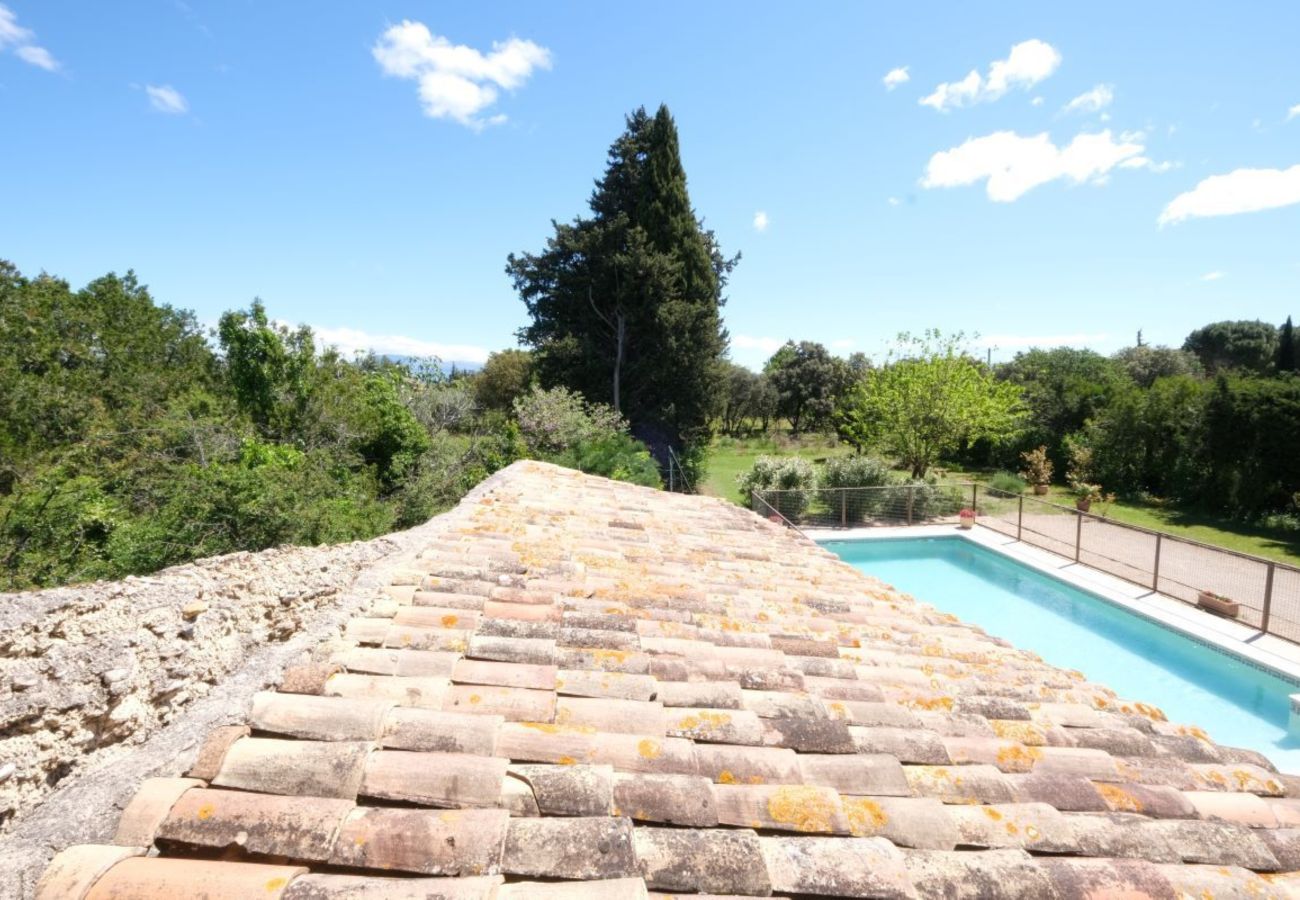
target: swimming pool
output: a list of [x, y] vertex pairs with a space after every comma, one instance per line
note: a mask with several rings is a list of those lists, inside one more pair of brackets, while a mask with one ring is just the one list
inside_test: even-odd
[[1171, 721], [1203, 727], [1216, 742], [1261, 751], [1284, 771], [1300, 772], [1300, 739], [1288, 735], [1289, 694], [1300, 692], [1300, 686], [1174, 631], [972, 541], [955, 536], [826, 541], [821, 544], [854, 566], [925, 602], [1036, 653], [1055, 666], [1082, 671], [1089, 680], [1110, 686], [1124, 698], [1159, 705]]

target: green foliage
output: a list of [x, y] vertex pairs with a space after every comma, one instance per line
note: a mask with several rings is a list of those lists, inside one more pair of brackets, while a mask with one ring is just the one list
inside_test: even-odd
[[712, 232], [705, 229], [691, 206], [679, 153], [676, 126], [665, 106], [652, 117], [641, 108], [627, 118], [625, 131], [610, 148], [606, 170], [590, 200], [591, 217], [557, 224], [542, 253], [509, 256], [507, 270], [532, 320], [518, 335], [533, 351], [537, 374], [543, 386], [561, 386], [610, 405], [628, 419], [634, 431], [655, 443], [680, 448], [692, 443], [706, 444], [726, 339], [720, 317], [725, 282], [736, 261], [722, 256]]
[[580, 441], [555, 458], [556, 462], [587, 473], [649, 487], [662, 488], [662, 481], [657, 465], [644, 445], [626, 433], [612, 432], [588, 440]]
[[771, 379], [767, 374], [756, 373], [743, 366], [727, 361], [722, 363], [722, 377], [719, 383], [717, 414], [722, 432], [731, 437], [738, 437], [745, 433], [754, 432], [765, 433], [777, 414], [779, 398]]
[[1120, 350], [1113, 356], [1133, 382], [1143, 389], [1148, 389], [1160, 378], [1179, 376], [1199, 376], [1204, 372], [1198, 356], [1186, 350], [1141, 344]]
[[1089, 420], [1108, 407], [1121, 395], [1133, 390], [1133, 384], [1120, 361], [1108, 358], [1089, 350], [1061, 347], [1049, 350], [1035, 349], [1020, 353], [1010, 362], [997, 367], [998, 378], [1020, 387], [1026, 412], [1023, 428], [1005, 443], [1005, 450], [997, 457], [1000, 465], [1018, 465], [1020, 453], [1039, 446], [1046, 446], [1048, 455], [1057, 469], [1064, 469], [1068, 463], [1064, 446], [1065, 437], [1083, 429]]
[[302, 325], [294, 332], [282, 325], [270, 323], [261, 300], [255, 300], [248, 311], [231, 311], [222, 315], [218, 327], [219, 340], [225, 363], [225, 372], [237, 404], [264, 434], [281, 437], [292, 433], [301, 426], [309, 393], [308, 380], [313, 368], [315, 353], [311, 330]]
[[1275, 326], [1258, 320], [1217, 321], [1194, 331], [1186, 338], [1183, 348], [1197, 356], [1208, 373], [1216, 374], [1222, 371], [1235, 370], [1262, 375], [1273, 370], [1278, 350], [1278, 331]]
[[962, 334], [945, 336], [934, 329], [919, 337], [902, 334], [888, 364], [872, 372], [850, 392], [839, 413], [839, 434], [859, 449], [875, 447], [897, 456], [916, 478], [923, 478], [931, 466], [966, 442], [980, 438], [999, 439], [1012, 433], [1019, 420], [1021, 391], [1012, 383], [996, 380], [988, 369], [965, 353]]
[[1026, 480], [1014, 473], [1006, 471], [998, 471], [987, 480], [988, 487], [998, 492], [1017, 495], [1023, 493], [1028, 486]]
[[624, 431], [627, 425], [622, 417], [610, 407], [604, 404], [586, 402], [582, 395], [561, 387], [546, 389], [535, 387], [527, 394], [515, 400], [514, 411], [521, 435], [529, 452], [543, 456], [567, 452], [579, 444]]
[[747, 503], [758, 512], [766, 514], [767, 508], [760, 503], [755, 503], [752, 496], [755, 491], [770, 490], [783, 491], [770, 500], [771, 505], [788, 518], [795, 519], [802, 515], [812, 498], [812, 492], [817, 486], [817, 471], [812, 462], [797, 456], [779, 457], [759, 456], [750, 470], [738, 476], [738, 482]]
[[807, 341], [796, 343], [790, 341], [778, 350], [765, 365], [765, 373], [770, 379], [778, 398], [777, 412], [790, 421], [792, 433], [797, 435], [806, 430], [820, 430], [829, 427], [837, 405], [853, 380], [852, 373], [845, 361], [831, 355], [823, 344]]
[[1300, 371], [1300, 356], [1297, 352], [1296, 340], [1292, 320], [1289, 315], [1279, 332], [1276, 369], [1279, 374]]
[[509, 349], [490, 354], [482, 369], [473, 378], [473, 387], [475, 399], [484, 409], [504, 411], [511, 410], [516, 399], [526, 393], [532, 383], [534, 375], [532, 354], [525, 350]]
[[875, 457], [863, 455], [856, 455], [829, 459], [823, 464], [818, 482], [820, 486], [828, 488], [873, 487], [883, 486], [897, 480], [894, 473], [888, 463]]

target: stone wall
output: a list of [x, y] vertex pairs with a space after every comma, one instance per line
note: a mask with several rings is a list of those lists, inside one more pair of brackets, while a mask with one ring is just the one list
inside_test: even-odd
[[152, 576], [0, 596], [0, 822], [0, 830], [75, 772], [111, 752], [136, 745], [212, 689], [253, 651], [285, 640], [308, 625], [322, 607], [331, 606], [362, 569], [396, 550], [399, 543], [390, 537], [325, 548], [285, 548], [216, 557], [168, 569]]

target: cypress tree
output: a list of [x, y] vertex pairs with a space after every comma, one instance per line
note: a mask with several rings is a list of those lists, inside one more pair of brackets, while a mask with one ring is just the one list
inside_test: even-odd
[[627, 117], [625, 130], [610, 146], [606, 169], [589, 200], [592, 215], [567, 224], [553, 223], [554, 233], [540, 254], [510, 255], [506, 268], [532, 319], [518, 337], [536, 351], [537, 372], [544, 385], [566, 385], [591, 399], [613, 404], [627, 417], [635, 433], [659, 453], [707, 442], [712, 396], [717, 389], [728, 338], [722, 324], [723, 287], [738, 258], [726, 259], [691, 207], [676, 126], [667, 108], [662, 105], [652, 117], [642, 107]]
[[1277, 359], [1277, 369], [1279, 373], [1292, 372], [1300, 370], [1297, 363], [1297, 355], [1292, 320], [1289, 315], [1279, 333], [1279, 345]]

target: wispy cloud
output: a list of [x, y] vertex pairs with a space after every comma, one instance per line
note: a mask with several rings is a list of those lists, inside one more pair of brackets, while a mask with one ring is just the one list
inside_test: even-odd
[[170, 85], [146, 85], [144, 89], [148, 97], [151, 106], [154, 110], [171, 115], [182, 115], [188, 112], [189, 107], [186, 99], [180, 92]]
[[1111, 104], [1114, 98], [1113, 86], [1105, 84], [1099, 84], [1068, 102], [1062, 109], [1062, 114], [1081, 113], [1092, 113], [1097, 112]]
[[765, 211], [760, 210], [755, 213], [752, 222], [752, 227], [759, 232], [765, 232], [769, 225], [769, 217]]
[[60, 64], [47, 49], [35, 42], [36, 36], [32, 30], [18, 24], [16, 14], [4, 4], [0, 4], [0, 49], [13, 47], [15, 56], [27, 63], [47, 71], [55, 71], [60, 68]]
[[1297, 104], [1289, 108], [1286, 120], [1289, 121], [1294, 118], [1300, 116], [1300, 104]]
[[1013, 87], [1028, 89], [1049, 77], [1060, 66], [1061, 54], [1051, 45], [1036, 38], [1013, 45], [1006, 59], [992, 62], [985, 77], [973, 69], [961, 81], [940, 83], [933, 92], [919, 101], [921, 105], [929, 106], [941, 112], [975, 103], [997, 100]]
[[495, 43], [487, 54], [466, 45], [454, 45], [445, 37], [433, 34], [423, 23], [407, 20], [386, 30], [371, 51], [385, 75], [416, 81], [425, 114], [433, 118], [447, 118], [476, 130], [506, 121], [505, 114], [482, 115], [499, 100], [499, 89], [514, 90], [522, 86], [537, 69], [550, 69], [551, 51], [531, 41], [515, 38]]
[[1273, 209], [1300, 203], [1300, 163], [1287, 169], [1238, 169], [1226, 174], [1208, 177], [1197, 184], [1192, 190], [1178, 195], [1164, 208], [1158, 219], [1159, 225], [1175, 224], [1191, 218], [1222, 216]]
[[313, 327], [313, 332], [320, 345], [334, 346], [345, 356], [371, 351], [380, 354], [423, 357], [435, 356], [444, 361], [485, 362], [490, 351], [479, 346], [428, 341], [401, 335], [375, 335], [356, 329], [344, 327], [334, 328]]
[[911, 80], [907, 66], [893, 68], [882, 78], [882, 82], [887, 90], [891, 91]]
[[1200, 281], [1211, 282], [1219, 280], [1225, 277], [1226, 273], [1222, 271], [1211, 271], [1200, 276]]
[[1015, 201], [1032, 189], [1055, 180], [1101, 184], [1115, 167], [1153, 168], [1157, 166], [1144, 155], [1143, 134], [1122, 133], [1117, 141], [1109, 129], [1098, 133], [1080, 133], [1066, 146], [1056, 146], [1046, 132], [1029, 137], [1006, 131], [970, 139], [955, 148], [934, 154], [929, 161], [921, 184], [927, 188], [966, 186], [985, 180], [988, 199], [999, 202]]

